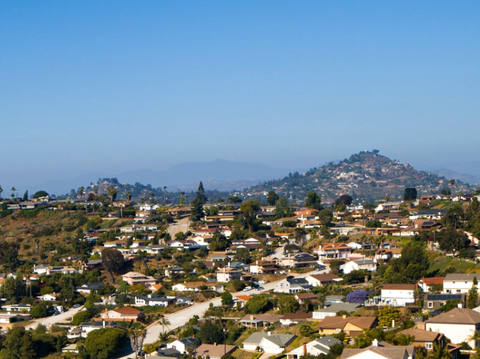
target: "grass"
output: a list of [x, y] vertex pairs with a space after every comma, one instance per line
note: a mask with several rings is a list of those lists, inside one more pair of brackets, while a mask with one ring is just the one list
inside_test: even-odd
[[237, 349], [232, 355], [237, 359], [258, 359], [261, 354], [262, 353], [248, 352], [241, 349]]
[[440, 256], [442, 257], [437, 257], [433, 259], [431, 264], [428, 270], [428, 275], [436, 275], [440, 276], [446, 269], [450, 267], [455, 268], [455, 272], [472, 272], [477, 266], [473, 263], [456, 258], [452, 257], [446, 257]]

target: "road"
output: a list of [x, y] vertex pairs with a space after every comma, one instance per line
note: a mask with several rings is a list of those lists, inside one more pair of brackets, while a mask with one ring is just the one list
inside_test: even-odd
[[167, 231], [170, 235], [172, 239], [175, 238], [175, 234], [182, 232], [186, 233], [189, 229], [190, 225], [190, 221], [188, 217], [178, 220], [170, 225], [169, 226], [167, 230]]
[[[183, 310], [167, 315], [166, 318], [171, 323], [168, 328], [170, 330], [175, 329], [186, 324], [190, 318], [197, 314], [201, 319], [204, 313], [209, 307], [211, 302], [215, 306], [221, 305], [221, 298], [215, 298], [215, 299], [201, 303], [196, 304]], [[163, 330], [162, 326], [158, 324], [154, 324], [147, 329], [147, 335], [144, 342], [146, 344], [152, 343], [158, 340], [159, 335]], [[270, 282], [263, 285], [263, 289], [261, 291], [255, 290], [244, 292], [232, 293], [232, 295], [251, 295], [269, 291], [274, 289], [275, 287], [281, 280]], [[304, 277], [313, 274], [329, 273], [329, 268], [321, 271], [314, 271], [302, 274], [289, 274], [297, 277]]]
[[27, 329], [34, 329], [40, 324], [41, 324], [47, 327], [51, 327], [50, 326], [58, 323], [67, 321], [68, 318], [72, 318], [74, 315], [83, 309], [83, 306], [81, 306], [77, 308], [73, 308], [67, 311], [54, 316], [39, 319], [30, 324], [25, 327]]

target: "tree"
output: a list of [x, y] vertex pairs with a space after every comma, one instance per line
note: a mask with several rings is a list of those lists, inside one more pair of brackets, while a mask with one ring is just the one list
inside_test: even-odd
[[0, 288], [0, 293], [7, 298], [8, 301], [15, 303], [17, 303], [21, 296], [24, 295], [24, 289], [25, 289], [23, 281], [21, 277], [17, 276], [16, 278], [10, 277], [6, 278], [2, 284]]
[[15, 193], [16, 189], [17, 188], [13, 187], [11, 189], [12, 194], [11, 192], [11, 195], [12, 201], [15, 197]]
[[82, 199], [84, 194], [84, 189], [86, 189], [82, 186], [78, 188], [77, 193], [77, 197], [80, 199]]
[[20, 264], [19, 253], [19, 244], [15, 242], [9, 241], [5, 241], [1, 240], [0, 243], [0, 263], [2, 263], [4, 268], [8, 273], [12, 273], [17, 269]]
[[107, 189], [107, 192], [110, 197], [111, 201], [114, 202], [116, 198], [117, 193], [117, 189], [115, 187], [111, 186], [110, 185]]
[[378, 316], [379, 326], [384, 327], [390, 327], [398, 323], [400, 319], [400, 313], [398, 309], [399, 308], [391, 307], [383, 307], [378, 310]]
[[33, 194], [32, 198], [37, 199], [41, 197], [46, 197], [50, 195], [46, 192], [47, 191], [41, 190]]
[[224, 335], [221, 323], [213, 320], [207, 320], [201, 325], [199, 330], [197, 334], [197, 338], [203, 343], [201, 344], [207, 344], [222, 343]]
[[319, 218], [320, 222], [324, 225], [327, 225], [332, 221], [333, 217], [333, 212], [329, 209], [322, 209], [319, 213]]
[[3, 192], [3, 189], [1, 185], [0, 186], [0, 200], [2, 197], [1, 196]]
[[433, 349], [428, 355], [428, 359], [449, 359], [453, 358], [452, 354], [449, 351], [447, 345], [443, 346], [439, 343], [434, 343], [433, 345]]
[[226, 307], [230, 307], [234, 303], [232, 294], [228, 291], [226, 290], [221, 294], [221, 298], [222, 306]]
[[478, 299], [478, 282], [476, 277], [474, 277], [473, 282], [472, 288], [470, 289], [468, 293], [467, 304], [467, 308], [468, 308], [472, 309], [477, 307]]
[[463, 232], [458, 231], [452, 227], [447, 227], [440, 232], [440, 237], [438, 240], [440, 249], [448, 252], [459, 251], [464, 248], [468, 246], [470, 241], [467, 235]]
[[347, 294], [346, 301], [350, 303], [364, 303], [368, 297], [366, 291], [364, 290], [358, 289], [360, 290], [356, 290]]
[[28, 190], [26, 190], [23, 196], [23, 200], [22, 198], [23, 201], [28, 201]]
[[320, 210], [324, 207], [321, 204], [321, 197], [315, 192], [311, 192], [313, 191], [309, 192], [308, 191], [304, 204], [304, 206], [309, 208], [313, 208], [319, 210]]
[[277, 303], [277, 307], [279, 308], [279, 314], [294, 313], [295, 313], [300, 309], [300, 305], [293, 295], [284, 295], [279, 298], [279, 299]]
[[142, 349], [144, 338], [145, 340], [146, 333], [146, 329], [142, 327], [141, 328], [137, 327], [132, 327], [128, 329], [127, 333], [129, 338], [130, 338], [131, 346], [134, 352], [135, 356], [135, 358], [138, 358], [138, 352]]
[[344, 205], [349, 206], [352, 202], [353, 200], [351, 196], [349, 195], [344, 195], [346, 194], [342, 195], [337, 199], [335, 200], [335, 204], [336, 206], [340, 205]]
[[102, 251], [102, 262], [104, 266], [109, 272], [111, 275], [113, 281], [115, 281], [114, 275], [112, 274], [117, 272], [122, 268], [124, 263], [124, 259], [122, 253], [116, 249], [112, 248], [107, 248]]
[[89, 312], [87, 311], [82, 311], [75, 314], [72, 319], [71, 324], [74, 325], [78, 326], [79, 325], [82, 323], [87, 322], [91, 319], [91, 316]]
[[166, 333], [166, 329], [164, 328], [169, 328], [167, 327], [171, 324], [170, 322], [166, 317], [162, 317], [160, 321], [159, 322], [159, 323], [162, 327], [162, 332], [165, 333]]
[[275, 207], [275, 216], [278, 218], [283, 218], [290, 217], [293, 215], [293, 211], [289, 204], [287, 199], [284, 197], [282, 197], [277, 200]]
[[255, 222], [257, 212], [260, 210], [260, 204], [258, 201], [254, 200], [249, 200], [249, 201], [242, 203], [240, 207], [240, 210], [242, 214], [245, 227], [248, 227], [249, 231], [252, 232], [253, 226]]
[[130, 203], [132, 196], [131, 192], [127, 191], [126, 194], [126, 199], [128, 203]]
[[279, 197], [277, 193], [273, 191], [269, 191], [267, 195], [267, 203], [271, 206], [275, 206], [276, 203], [280, 197]]
[[101, 359], [108, 359], [113, 357], [116, 351], [122, 347], [126, 340], [127, 336], [124, 329], [114, 328], [102, 328], [89, 332], [85, 341], [85, 348], [88, 353], [92, 358]]
[[34, 318], [43, 318], [52, 315], [54, 312], [52, 306], [44, 302], [35, 302], [32, 306], [30, 311], [30, 315]]
[[0, 353], [0, 359], [34, 359], [37, 357], [35, 352], [33, 349], [33, 343], [31, 333], [26, 331], [23, 327], [14, 327], [9, 330], [3, 342], [3, 347]]
[[256, 314], [263, 313], [273, 308], [273, 304], [272, 303], [269, 299], [269, 297], [263, 294], [259, 294], [261, 295], [257, 295], [250, 298], [245, 305], [244, 309], [247, 314]]
[[405, 188], [404, 193], [404, 201], [415, 201], [417, 197], [417, 192], [416, 188]]
[[200, 181], [196, 194], [196, 199], [198, 199], [202, 205], [206, 204], [207, 202], [207, 198], [205, 194], [205, 190], [202, 182]]

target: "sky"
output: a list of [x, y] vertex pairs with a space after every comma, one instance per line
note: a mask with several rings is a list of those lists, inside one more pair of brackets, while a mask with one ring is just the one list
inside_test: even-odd
[[479, 161], [480, 98], [480, 1], [281, 1], [120, 1], [0, 1], [0, 184], [3, 188], [52, 179], [66, 179], [98, 172], [113, 174], [144, 169], [164, 169], [179, 163], [220, 159], [245, 162], [260, 162], [276, 168], [309, 168], [347, 157], [362, 150], [378, 149], [386, 156], [421, 167], [433, 167], [461, 161]]

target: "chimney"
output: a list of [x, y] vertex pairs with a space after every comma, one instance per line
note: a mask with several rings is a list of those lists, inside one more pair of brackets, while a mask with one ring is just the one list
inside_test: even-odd
[[372, 346], [374, 347], [378, 347], [378, 340], [376, 339], [375, 338], [372, 342]]
[[305, 343], [303, 346], [303, 351], [305, 357], [307, 354], [307, 346]]
[[345, 315], [344, 313], [342, 316], [343, 319], [346, 319], [347, 317], [346, 313]]
[[269, 330], [268, 335], [269, 336], [273, 335], [272, 334]]
[[216, 341], [214, 344], [215, 348], [217, 345]]
[[253, 322], [254, 318], [254, 317], [251, 313], [250, 317], [250, 321], [251, 319]]
[[463, 304], [462, 303], [458, 303], [457, 306], [459, 308], [463, 308]]

